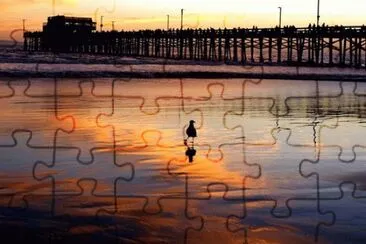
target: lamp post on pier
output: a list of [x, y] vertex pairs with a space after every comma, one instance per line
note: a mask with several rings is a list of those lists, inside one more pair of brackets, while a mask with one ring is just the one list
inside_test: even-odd
[[170, 16], [168, 13], [167, 18], [167, 30], [169, 30], [169, 26]]
[[282, 22], [282, 7], [281, 6], [277, 8], [279, 8], [279, 28], [281, 28]]
[[183, 28], [183, 21], [184, 9], [181, 9], [181, 31]]
[[103, 17], [105, 16], [101, 16], [100, 30], [102, 33], [103, 27]]
[[320, 14], [320, 0], [318, 0], [317, 3], [317, 26], [319, 26]]
[[25, 21], [27, 20], [23, 19], [22, 18], [23, 28], [23, 36], [25, 32]]

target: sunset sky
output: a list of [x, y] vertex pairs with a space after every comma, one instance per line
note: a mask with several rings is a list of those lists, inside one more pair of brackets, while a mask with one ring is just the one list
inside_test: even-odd
[[[279, 6], [283, 7], [282, 24], [287, 25], [306, 26], [310, 23], [316, 23], [317, 0], [220, 0], [187, 0], [181, 1], [163, 0], [54, 0], [54, 7], [52, 0], [0, 0], [0, 6], [3, 12], [0, 16], [0, 40], [9, 40], [9, 33], [13, 30], [22, 28], [22, 19], [26, 19], [26, 30], [41, 30], [42, 22], [46, 22], [47, 17], [55, 14], [75, 16], [93, 17], [97, 22], [99, 30], [100, 16], [104, 15], [104, 30], [112, 29], [112, 21], [115, 21], [115, 28], [128, 30], [137, 29], [145, 29], [166, 28], [166, 15], [170, 14], [170, 28], [176, 28], [180, 27], [180, 9], [184, 8], [184, 26], [188, 28], [227, 27], [250, 27], [254, 25], [261, 27], [272, 27], [278, 24]], [[346, 25], [359, 25], [366, 24], [366, 0], [350, 0], [346, 1], [334, 0], [321, 0], [320, 23], [324, 22], [329, 25], [341, 24]]]

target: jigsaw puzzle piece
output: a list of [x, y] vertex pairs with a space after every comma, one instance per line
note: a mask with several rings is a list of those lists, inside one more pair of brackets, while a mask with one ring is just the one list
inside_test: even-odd
[[[243, 98], [243, 91], [244, 79], [182, 79], [182, 98], [189, 100], [209, 100], [211, 97], [214, 101], [224, 99], [230, 100], [233, 99], [239, 99]], [[219, 86], [216, 90], [215, 86]]]
[[98, 240], [104, 242], [112, 238], [107, 239], [105, 235], [103, 235], [103, 230], [100, 226], [96, 215], [100, 210], [102, 208], [116, 210], [116, 205], [115, 195], [98, 195], [96, 191], [98, 187], [98, 181], [92, 178], [89, 179], [83, 179], [78, 181], [77, 184], [79, 191], [74, 194], [66, 193], [56, 194], [54, 195], [55, 201], [55, 207], [52, 215], [56, 218], [62, 218], [66, 220], [68, 224], [68, 228], [67, 235], [63, 236], [63, 241], [67, 242], [74, 241], [90, 241], [91, 239], [94, 241]]
[[138, 242], [145, 243], [187, 243], [187, 238], [188, 230], [200, 230], [203, 226], [203, 219], [199, 217], [190, 216], [186, 199], [176, 198], [165, 198], [159, 199], [159, 203], [161, 206], [161, 212], [153, 214], [149, 214], [143, 211], [144, 206], [146, 203], [144, 198], [132, 198], [118, 197], [117, 200], [118, 211], [112, 211], [101, 209], [98, 213], [99, 224], [104, 227], [104, 231], [110, 235], [115, 237], [115, 243], [134, 243]]
[[[28, 78], [27, 80], [29, 85], [24, 91], [24, 95], [25, 97], [34, 98], [46, 98], [51, 99], [56, 97], [56, 90], [55, 90], [57, 79], [53, 78]], [[67, 90], [69, 89], [66, 89], [67, 85], [66, 87], [65, 85], [64, 90]], [[53, 107], [55, 106], [51, 107], [49, 108], [55, 108]], [[50, 104], [53, 105], [55, 104]]]
[[228, 111], [224, 118], [225, 123], [226, 127], [238, 134], [242, 134], [244, 139], [244, 143], [248, 145], [271, 145], [275, 143], [274, 139], [271, 135], [272, 130], [277, 127], [277, 119], [268, 111], [268, 107], [272, 104], [272, 100], [266, 99], [244, 99], [243, 108], [241, 112]]
[[104, 98], [113, 96], [112, 88], [114, 80], [109, 78], [89, 79], [62, 78], [35, 78], [33, 79], [28, 79], [31, 84], [25, 91], [24, 95], [28, 97], [46, 97], [59, 98], [63, 97], [68, 98], [82, 97], [86, 93], [95, 97], [102, 97]]
[[[269, 81], [264, 83], [265, 87], [261, 88], [261, 86], [257, 87], [253, 95], [250, 87], [254, 85], [250, 82], [246, 82], [244, 88], [245, 99], [244, 100], [244, 110], [240, 113], [228, 113], [226, 117], [226, 123], [229, 128], [233, 129], [244, 130], [245, 144], [274, 144], [271, 134], [272, 129], [279, 127], [289, 128], [293, 130], [291, 141], [292, 144], [304, 145], [309, 146], [316, 144], [319, 137], [319, 126], [323, 124], [325, 119], [321, 116], [326, 113], [327, 101], [331, 98], [337, 99], [341, 93], [339, 83], [311, 81], [303, 81], [298, 84], [303, 84], [303, 90], [301, 96], [288, 96], [288, 92], [276, 86], [287, 85], [287, 83], [275, 82], [271, 85]], [[264, 95], [262, 94], [273, 93], [276, 89], [280, 89], [279, 98]], [[279, 106], [279, 101], [282, 101], [280, 107], [284, 107], [281, 112]], [[302, 90], [297, 88], [294, 90]]]
[[316, 81], [316, 95], [313, 97], [302, 97], [298, 98], [294, 97], [287, 99], [287, 104], [290, 110], [288, 114], [278, 119], [278, 126], [282, 128], [289, 128], [292, 132], [289, 141], [290, 144], [302, 146], [320, 146], [320, 129], [326, 126], [333, 126], [336, 124], [331, 119], [332, 111], [332, 105], [336, 104], [336, 100], [342, 95], [342, 88], [339, 82], [321, 81]]
[[32, 202], [26, 201], [25, 198], [27, 195], [46, 196], [51, 194], [52, 190], [52, 184], [48, 183], [41, 183], [34, 179], [32, 174], [34, 163], [39, 160], [51, 161], [53, 156], [53, 147], [36, 147], [29, 143], [32, 141], [32, 131], [17, 130], [12, 133], [13, 143], [0, 145], [0, 188], [1, 204], [9, 208], [8, 211], [10, 214], [14, 210], [26, 210]]
[[118, 196], [131, 197], [137, 197], [146, 198], [146, 204], [144, 207], [143, 211], [147, 213], [156, 213], [161, 211], [158, 200], [163, 197], [184, 197], [185, 193], [185, 177], [176, 177], [169, 174], [167, 167], [169, 157], [184, 153], [184, 146], [178, 147], [164, 147], [159, 145], [160, 136], [160, 132], [150, 132], [143, 135], [144, 139], [146, 142], [146, 146], [141, 148], [132, 148], [132, 150], [125, 148], [118, 148], [116, 158], [117, 162], [130, 162], [134, 168], [134, 177], [130, 182], [121, 181], [117, 182], [116, 186], [117, 188], [116, 193]]
[[[267, 110], [276, 117], [289, 115], [289, 113], [295, 111], [304, 106], [292, 106], [300, 101], [314, 105], [318, 105], [318, 99], [328, 101], [329, 99], [338, 98], [342, 93], [342, 89], [337, 82], [320, 81], [298, 80], [295, 83], [291, 80], [262, 80], [258, 83], [248, 82], [245, 85], [245, 99], [263, 99], [270, 100], [273, 102]], [[286, 86], [286, 90], [282, 88]]]
[[[31, 195], [27, 196], [27, 200], [39, 202], [40, 206], [32, 208], [32, 212], [27, 215], [17, 217], [21, 217], [27, 219], [31, 228], [37, 223], [37, 236], [31, 239], [32, 241], [44, 239], [52, 243], [75, 243], [79, 242], [98, 243], [103, 242], [108, 243], [112, 243], [111, 239], [104, 235], [103, 230], [99, 225], [96, 218], [96, 214], [101, 207], [115, 209], [115, 196], [99, 196], [94, 193], [97, 183], [95, 179], [85, 179], [77, 182], [79, 192], [73, 194], [67, 193], [50, 194], [49, 196], [39, 196]], [[48, 199], [48, 203], [47, 207], [51, 210], [45, 214], [45, 208], [43, 204], [44, 199]]]
[[338, 156], [339, 160], [346, 162], [350, 162], [356, 159], [355, 149], [359, 147], [363, 148], [366, 147], [366, 143], [364, 141], [366, 134], [366, 126], [365, 124], [366, 120], [360, 118], [352, 117], [339, 117], [328, 120], [329, 125], [326, 125], [321, 128], [320, 133], [321, 144], [323, 148], [327, 147], [331, 147], [338, 148]]
[[[13, 95], [0, 98], [0, 105], [2, 108], [3, 112], [7, 116], [1, 116], [0, 121], [0, 144], [5, 144], [12, 139], [11, 136], [13, 131], [18, 130], [28, 130], [32, 131], [32, 145], [37, 146], [53, 146], [54, 142], [55, 131], [71, 131], [74, 125], [71, 117], [66, 117], [62, 118], [58, 117], [55, 108], [55, 98], [49, 94], [32, 93], [34, 95], [28, 94], [28, 90], [33, 86], [32, 80], [23, 79], [23, 80], [10, 81], [8, 84], [9, 88], [13, 91]], [[34, 90], [42, 91], [48, 89], [44, 87], [53, 87], [53, 83], [47, 84], [43, 84], [35, 82], [33, 89]]]
[[244, 102], [244, 110], [242, 114], [228, 113], [226, 120], [229, 127], [244, 130], [246, 144], [273, 144], [274, 142], [270, 132], [275, 128], [290, 128], [293, 132], [289, 142], [294, 145], [305, 146], [318, 146], [320, 138], [320, 129], [324, 126], [334, 126], [334, 122], [328, 117], [329, 113], [330, 99], [338, 99], [342, 92], [339, 82], [323, 82], [315, 81], [315, 93], [308, 91], [308, 96], [293, 97], [289, 96], [285, 96], [284, 100], [289, 112], [281, 116], [274, 114], [274, 117], [267, 108], [274, 106], [273, 99], [269, 97], [259, 99], [255, 97], [245, 97]]
[[317, 199], [292, 199], [287, 202], [288, 206], [291, 210], [291, 215], [281, 218], [271, 215], [274, 207], [274, 202], [261, 199], [249, 198], [245, 198], [245, 206], [244, 217], [240, 218], [236, 216], [231, 216], [228, 220], [228, 229], [233, 232], [245, 231], [245, 239], [244, 243], [248, 244], [263, 243], [300, 243], [304, 244], [311, 243], [328, 243], [326, 239], [319, 237], [319, 230], [324, 226], [329, 226], [335, 223], [335, 215], [331, 212], [323, 212], [319, 209], [319, 205]]
[[358, 186], [358, 189], [362, 190], [366, 189], [366, 184], [364, 180], [364, 174], [362, 173], [366, 168], [366, 164], [364, 159], [366, 155], [366, 150], [363, 148], [356, 148], [355, 152], [358, 157], [351, 161], [340, 161], [338, 158], [339, 152], [337, 148], [322, 148], [318, 160], [303, 160], [300, 165], [300, 171], [302, 175], [312, 181], [317, 179], [319, 187], [319, 194], [320, 198], [337, 198], [340, 194], [339, 189], [339, 185], [343, 182], [347, 181], [352, 182]]
[[355, 84], [353, 92], [354, 96], [358, 97], [359, 105], [358, 111], [358, 115], [363, 118], [365, 117], [366, 113], [366, 86], [364, 82], [355, 82]]
[[230, 199], [235, 199], [242, 193], [242, 182], [244, 178], [249, 177], [258, 178], [260, 174], [260, 166], [257, 164], [251, 164], [246, 161], [244, 157], [244, 153], [243, 144], [238, 144], [234, 145], [224, 145], [220, 148], [223, 156], [220, 161], [214, 162], [211, 160], [207, 159], [207, 154], [197, 147], [197, 154], [192, 164], [190, 163], [187, 157], [172, 157], [168, 163], [168, 168], [169, 174], [178, 176], [185, 175], [189, 177], [188, 186], [188, 198], [205, 199], [210, 198], [210, 193], [208, 189], [208, 186], [215, 183], [221, 183], [226, 185], [228, 189], [226, 196]]
[[114, 150], [92, 151], [95, 159], [90, 163], [81, 163], [76, 159], [80, 152], [78, 149], [57, 148], [54, 159], [51, 163], [43, 162], [37, 162], [34, 166], [34, 177], [38, 180], [44, 182], [54, 182], [55, 186], [54, 191], [56, 195], [66, 192], [72, 194], [80, 192], [80, 189], [77, 184], [78, 181], [84, 179], [93, 179], [97, 180], [97, 185], [94, 193], [100, 195], [112, 195], [115, 191], [115, 183], [119, 180], [124, 181], [128, 181], [133, 179], [134, 172], [133, 165], [129, 163], [120, 163], [116, 162]]
[[[77, 148], [81, 151], [77, 158], [80, 162], [92, 162], [93, 158], [92, 153], [93, 149], [113, 147], [114, 139], [114, 132], [112, 127], [103, 127], [99, 126], [97, 119], [100, 114], [112, 112], [112, 98], [107, 96], [105, 97], [98, 97], [94, 95], [95, 83], [91, 81], [74, 80], [73, 82], [78, 85], [78, 93], [75, 95], [57, 95], [56, 103], [57, 113], [59, 117], [73, 117], [75, 125], [71, 132], [63, 133], [58, 133], [56, 142], [58, 147], [62, 147]], [[86, 139], [89, 143], [84, 143]], [[60, 79], [59, 83], [63, 83]]]
[[299, 173], [299, 167], [302, 159], [316, 159], [318, 155], [317, 148], [304, 146], [295, 146], [288, 143], [291, 133], [290, 129], [275, 129], [272, 135], [276, 140], [276, 144], [269, 146], [245, 146], [245, 160], [249, 163], [260, 165], [260, 175], [256, 178], [246, 179], [247, 195], [251, 197], [262, 197], [268, 200], [272, 200], [276, 203], [273, 212], [274, 216], [282, 217], [290, 214], [286, 204], [287, 200], [293, 198], [316, 197], [317, 191], [317, 180], [310, 181]]
[[358, 94], [356, 90], [358, 86], [356, 82], [345, 82], [322, 82], [323, 86], [323, 90], [332, 91], [332, 95], [324, 96], [319, 96], [319, 103], [318, 105], [322, 114], [325, 115], [333, 115], [340, 116], [338, 115], [347, 116], [360, 116], [360, 112], [364, 111], [365, 107], [366, 97]]
[[315, 118], [297, 117], [291, 118], [281, 118], [279, 124], [279, 128], [285, 128], [291, 130], [291, 135], [288, 139], [288, 143], [292, 145], [312, 147], [318, 148], [320, 145], [320, 130], [325, 123], [327, 123], [323, 118], [313, 117]]
[[309, 96], [299, 97], [290, 97], [286, 98], [286, 102], [290, 110], [289, 111], [290, 113], [286, 116], [294, 117], [298, 117], [302, 116], [309, 117], [309, 115], [314, 115], [322, 117], [330, 115], [338, 109], [339, 111], [339, 99], [346, 93], [342, 85], [342, 82], [336, 81], [320, 81], [317, 80], [313, 81], [308, 81], [314, 85], [313, 90], [309, 92]]
[[[18, 212], [10, 216], [4, 215], [1, 216], [0, 227], [0, 232], [3, 238], [7, 240], [12, 240], [12, 243], [26, 243], [30, 242], [37, 243], [60, 243], [61, 238], [67, 234], [68, 228], [68, 223], [61, 219], [57, 219], [50, 217], [50, 212], [48, 208], [50, 208], [50, 200], [47, 200], [47, 209], [43, 206], [38, 208], [30, 208], [25, 211]], [[26, 199], [33, 203], [37, 202], [40, 203], [39, 196], [37, 196], [36, 199]]]
[[[234, 83], [229, 86], [232, 90], [236, 90], [237, 97], [230, 99], [225, 99], [224, 94], [226, 86], [222, 83], [208, 83], [205, 91], [207, 95], [203, 96], [202, 91], [193, 93], [194, 91], [189, 92], [184, 90], [184, 94], [185, 98], [183, 102], [183, 109], [187, 114], [198, 110], [202, 113], [203, 119], [202, 123], [196, 125], [199, 141], [196, 145], [208, 148], [208, 158], [218, 162], [222, 156], [220, 149], [221, 145], [227, 144], [242, 143], [242, 135], [240, 131], [231, 130], [226, 127], [225, 122], [225, 114], [229, 111], [235, 111], [239, 112], [242, 111], [243, 100], [242, 97], [242, 82]], [[189, 91], [193, 87], [196, 91], [196, 85], [189, 80], [183, 80], [183, 89], [190, 88]], [[195, 94], [195, 98], [187, 99], [186, 97]], [[193, 80], [199, 85], [200, 80]], [[202, 85], [197, 86], [203, 88]]]
[[198, 199], [188, 199], [188, 211], [191, 216], [198, 215], [204, 220], [204, 225], [198, 230], [188, 230], [188, 237], [187, 239], [188, 243], [243, 243], [245, 238], [244, 234], [245, 234], [244, 230], [233, 232], [228, 229], [228, 220], [229, 216], [244, 216], [244, 211], [242, 197], [238, 198], [236, 201], [226, 199], [226, 194], [228, 190], [228, 187], [220, 183], [208, 185], [209, 196], [206, 200]]
[[320, 209], [331, 211], [336, 215], [335, 224], [332, 226], [321, 226], [319, 235], [322, 236], [331, 237], [331, 243], [362, 243], [366, 236], [364, 231], [366, 227], [366, 197], [364, 193], [362, 196], [356, 194], [357, 186], [353, 183], [345, 181], [338, 185], [341, 194], [338, 198], [330, 199], [322, 199], [320, 202]]
[[104, 194], [106, 189], [103, 189], [103, 193], [99, 192], [101, 188], [106, 187], [111, 187], [102, 182], [97, 180], [93, 178], [82, 178], [76, 182], [76, 191], [71, 193], [69, 192], [54, 192], [55, 202], [54, 216], [60, 215], [75, 216], [91, 216], [95, 215], [100, 208], [104, 208], [115, 209], [115, 195], [113, 190], [107, 190], [111, 195]]
[[161, 108], [160, 103], [161, 100], [167, 100], [171, 99], [178, 100], [182, 98], [182, 93], [181, 84], [180, 80], [176, 79], [162, 79], [158, 80], [144, 79], [135, 79], [131, 80], [118, 80], [114, 81], [114, 97], [125, 98], [138, 99], [140, 103], [139, 107], [142, 113], [149, 115], [155, 115], [159, 113]]
[[361, 82], [355, 82], [355, 84], [354, 88], [353, 93], [355, 96], [359, 96], [363, 97], [366, 96], [366, 84], [364, 82], [360, 81]]
[[[94, 79], [90, 79], [93, 83], [94, 87], [92, 91], [93, 92], [92, 94], [96, 97], [102, 97], [104, 98], [111, 97], [111, 98], [115, 96], [115, 84], [116, 82], [120, 82], [121, 79], [109, 78], [92, 78]], [[127, 80], [131, 78], [125, 78], [122, 80]]]
[[15, 92], [14, 89], [13, 89], [9, 86], [10, 82], [10, 80], [6, 80], [2, 79], [0, 81], [0, 99], [12, 97], [13, 96]]
[[67, 98], [72, 97], [76, 98], [77, 97], [81, 98], [84, 95], [91, 95], [94, 97], [106, 98], [116, 96], [119, 94], [115, 94], [115, 84], [119, 82], [128, 81], [132, 78], [123, 78], [118, 79], [110, 78], [87, 78], [83, 79], [67, 78], [57, 78], [55, 82], [58, 97], [65, 97]]
[[[297, 80], [294, 82], [290, 80], [263, 79], [258, 82], [253, 82], [249, 81], [245, 83], [244, 94], [245, 99], [260, 99], [269, 100], [273, 102], [268, 109], [269, 113], [275, 116], [283, 116], [289, 113], [289, 107], [287, 103], [288, 99], [295, 98], [314, 97], [316, 94], [316, 81]], [[284, 86], [287, 89], [283, 89]]]

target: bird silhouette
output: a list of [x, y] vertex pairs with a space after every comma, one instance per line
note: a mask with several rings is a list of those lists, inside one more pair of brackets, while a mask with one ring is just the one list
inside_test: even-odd
[[191, 136], [192, 140], [192, 145], [194, 142], [194, 138], [197, 137], [197, 132], [194, 126], [195, 121], [194, 120], [190, 120], [188, 128], [186, 130], [187, 137], [184, 141], [184, 144], [187, 145], [187, 141]]

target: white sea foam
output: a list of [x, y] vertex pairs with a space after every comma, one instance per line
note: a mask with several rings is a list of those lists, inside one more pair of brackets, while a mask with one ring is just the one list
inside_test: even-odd
[[310, 67], [303, 66], [298, 67], [292, 66], [266, 65], [262, 66], [256, 65], [227, 64], [214, 62], [201, 61], [147, 58], [117, 57], [82, 54], [60, 54], [56, 55], [49, 53], [36, 53], [30, 54], [25, 52], [8, 49], [0, 52], [0, 71], [3, 75], [6, 74], [23, 75], [36, 73], [41, 74], [42, 72], [43, 76], [66, 73], [72, 74], [79, 73], [88, 73], [95, 76], [110, 76], [114, 74], [128, 72], [145, 74], [148, 73], [169, 73], [174, 74], [185, 73], [186, 75], [190, 73], [212, 73], [210, 74], [220, 73], [229, 76], [232, 74], [251, 75], [255, 74], [258, 75], [265, 74], [269, 77], [271, 74], [285, 77], [288, 76], [314, 76], [345, 77], [354, 76], [361, 77], [366, 76], [366, 68], [360, 68]]

